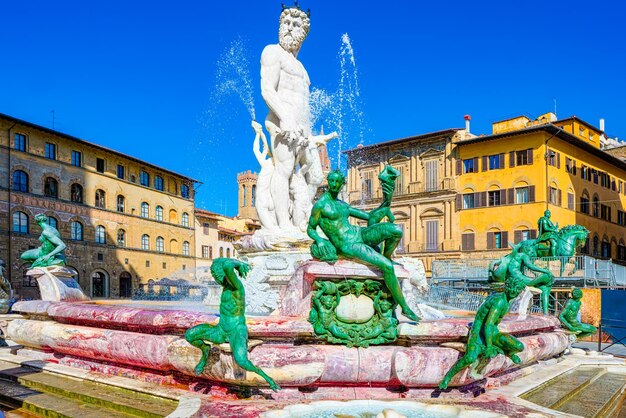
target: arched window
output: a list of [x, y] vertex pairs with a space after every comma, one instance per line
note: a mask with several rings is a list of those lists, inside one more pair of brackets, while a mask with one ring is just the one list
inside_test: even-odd
[[122, 195], [118, 195], [117, 198], [117, 204], [116, 208], [118, 212], [125, 212], [125, 197]]
[[70, 197], [72, 202], [79, 203], [83, 203], [83, 188], [81, 185], [77, 183], [73, 183], [70, 188]]
[[28, 233], [28, 215], [23, 212], [18, 211], [13, 213], [13, 226], [12, 231], [19, 233]]
[[156, 242], [156, 251], [160, 252], [164, 252], [164, 239], [161, 237], [157, 237]]
[[163, 221], [163, 207], [161, 206], [156, 206], [155, 211], [155, 216], [157, 221]]
[[119, 229], [117, 235], [117, 245], [120, 247], [125, 247], [125, 230], [121, 229]]
[[91, 281], [92, 297], [109, 297], [109, 282], [108, 277], [103, 271], [97, 271], [92, 274]]
[[182, 185], [181, 186], [181, 197], [185, 198], [189, 198], [190, 196], [189, 190], [189, 186], [184, 184]]
[[599, 255], [599, 240], [598, 236], [594, 236], [593, 241], [592, 255], [596, 257]]
[[16, 170], [13, 174], [13, 190], [21, 192], [28, 192], [28, 182], [29, 178], [27, 173], [21, 170]]
[[600, 212], [599, 207], [600, 207], [599, 203], [599, 199], [597, 195], [594, 195], [593, 199], [592, 214], [594, 217], [598, 217], [600, 216]]
[[102, 189], [97, 189], [95, 193], [95, 206], [99, 208], [105, 208], [105, 193]]
[[150, 217], [149, 216], [149, 204], [146, 202], [142, 202], [141, 205], [141, 217], [146, 218]]
[[256, 185], [252, 185], [251, 192], [251, 201], [252, 207], [255, 207], [256, 199]]
[[97, 226], [95, 231], [96, 233], [95, 235], [96, 243], [102, 244], [106, 244], [106, 232], [104, 227], [100, 225], [98, 226]]
[[219, 256], [221, 259], [224, 255], [224, 252], [222, 247], [220, 247], [219, 250]]
[[148, 250], [150, 249], [150, 245], [149, 243], [150, 239], [149, 235], [145, 234], [143, 236], [142, 234], [141, 245], [141, 249], [144, 250]]
[[71, 239], [77, 241], [82, 241], [83, 239], [83, 226], [80, 222], [76, 221], [72, 221], [71, 224]]
[[189, 242], [185, 241], [183, 243], [183, 254], [184, 256], [188, 256], [190, 251], [190, 247]]
[[230, 248], [227, 248], [226, 253], [226, 257], [229, 258], [230, 258]]
[[611, 244], [605, 239], [604, 238], [601, 244], [601, 250], [600, 255], [605, 258], [611, 258], [612, 254], [611, 248]]
[[189, 217], [188, 213], [184, 212], [182, 215], [182, 226], [188, 227], [189, 225]]
[[242, 185], [242, 190], [243, 202], [242, 206], [245, 207], [247, 203], [247, 191], [245, 185]]
[[44, 181], [44, 195], [48, 197], [58, 198], [58, 184], [57, 180], [51, 177], [46, 177]]
[[48, 220], [47, 221], [48, 225], [49, 225], [54, 228], [58, 230], [58, 223], [57, 219], [51, 216], [48, 216]]

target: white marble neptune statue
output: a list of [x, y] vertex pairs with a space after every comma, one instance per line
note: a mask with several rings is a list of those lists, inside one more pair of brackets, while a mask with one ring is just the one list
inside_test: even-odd
[[[338, 136], [334, 132], [327, 135], [312, 135], [309, 96], [310, 82], [307, 71], [297, 57], [310, 28], [309, 12], [302, 11], [297, 5], [293, 7], [283, 7], [279, 23], [279, 43], [266, 46], [261, 54], [261, 93], [269, 109], [265, 124], [270, 137], [270, 152], [259, 124], [252, 123], [256, 134], [253, 149], [261, 165], [257, 187], [257, 208], [262, 226], [261, 232], [265, 240], [280, 237], [284, 239], [300, 237], [303, 233], [304, 219], [308, 219], [314, 196], [323, 179], [322, 168], [317, 147]], [[264, 143], [264, 151], [260, 150], [259, 135]]]

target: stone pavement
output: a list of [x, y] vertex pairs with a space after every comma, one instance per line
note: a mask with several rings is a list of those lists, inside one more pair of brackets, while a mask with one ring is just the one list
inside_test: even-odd
[[[602, 343], [602, 352], [605, 353], [611, 354], [618, 357], [626, 357], [626, 346], [620, 344], [616, 344], [605, 350], [606, 347], [609, 347], [610, 344], [606, 343]], [[598, 343], [596, 342], [577, 341], [577, 342], [573, 344], [573, 348], [580, 348], [585, 350], [598, 351]]]

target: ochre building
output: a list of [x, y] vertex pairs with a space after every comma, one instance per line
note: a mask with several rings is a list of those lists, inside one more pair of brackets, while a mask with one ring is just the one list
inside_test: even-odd
[[552, 221], [562, 226], [572, 224], [584, 225], [591, 233], [583, 252], [598, 257], [626, 260], [626, 218], [624, 206], [626, 202], [626, 163], [600, 148], [606, 137], [603, 131], [576, 117], [558, 120], [550, 113], [535, 120], [520, 117], [494, 123], [491, 134], [458, 141], [456, 168], [458, 191], [456, 202], [459, 218], [462, 252], [483, 253], [489, 257], [508, 250], [508, 243], [537, 237], [537, 221], [547, 209], [552, 213]]
[[575, 117], [559, 120], [550, 112], [534, 120], [524, 116], [493, 123], [491, 134], [477, 136], [469, 133], [469, 122], [464, 129], [450, 129], [356, 148], [346, 151], [348, 158], [347, 200], [351, 205], [369, 210], [381, 204], [382, 194], [377, 176], [387, 163], [401, 171], [392, 204], [392, 211], [405, 232], [396, 254], [421, 258], [428, 272], [434, 259], [471, 258], [495, 258], [510, 250], [508, 244], [537, 236], [537, 221], [548, 208], [551, 212], [553, 221], [560, 225], [581, 224], [590, 230], [588, 245], [581, 252], [598, 257], [626, 261], [626, 164], [622, 159], [626, 153], [621, 147], [606, 151], [601, 148], [608, 141], [603, 130]]
[[26, 267], [18, 257], [23, 251], [37, 246], [41, 230], [34, 220], [36, 214], [45, 213], [60, 232], [67, 245], [66, 251], [68, 267], [74, 270], [81, 286], [87, 295], [94, 297], [130, 297], [140, 282], [166, 277], [176, 272], [195, 268], [194, 193], [195, 180], [168, 170], [75, 137], [0, 113], [0, 258], [7, 261], [7, 272], [18, 297], [37, 297], [36, 284], [23, 277]]

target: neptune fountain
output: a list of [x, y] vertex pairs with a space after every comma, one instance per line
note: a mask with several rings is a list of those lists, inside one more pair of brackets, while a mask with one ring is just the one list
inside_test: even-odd
[[[340, 201], [343, 175], [336, 170], [327, 175], [329, 190], [313, 203], [324, 176], [317, 146], [336, 138], [338, 134], [314, 135], [311, 128], [308, 73], [297, 57], [310, 28], [310, 14], [296, 6], [284, 8], [280, 16], [279, 43], [266, 46], [261, 55], [261, 92], [270, 112], [265, 121], [268, 137], [258, 122], [251, 123], [255, 134], [252, 148], [261, 166], [256, 197], [262, 229], [238, 246], [243, 260], [214, 260], [213, 276], [223, 289], [219, 312], [147, 303], [140, 306], [102, 301], [90, 301], [65, 277], [57, 278], [61, 266], [34, 266], [32, 273], [44, 287], [54, 286], [55, 291], [42, 292], [42, 300], [17, 302], [12, 310], [20, 315], [6, 324], [5, 337], [21, 346], [17, 351], [20, 356], [137, 380], [145, 393], [148, 383], [184, 392], [179, 398], [197, 398], [195, 416], [256, 417], [323, 416], [329, 409], [344, 412], [347, 407], [363, 408], [358, 399], [373, 400], [366, 405], [382, 417], [413, 416], [548, 416], [515, 396], [489, 396], [489, 392], [474, 402], [472, 395], [533, 373], [567, 350], [573, 337], [554, 316], [531, 315], [521, 320], [507, 314], [510, 302], [527, 284], [503, 275], [504, 289], [486, 300], [474, 321], [472, 312], [439, 312], [436, 321], [430, 313], [434, 309], [415, 303], [415, 289], [426, 281], [420, 276], [421, 263], [407, 258], [393, 259], [394, 250], [402, 236], [390, 208], [396, 174], [390, 166], [380, 174], [385, 198], [379, 207], [367, 213]], [[269, 298], [268, 291], [277, 292], [275, 307], [261, 315], [251, 315], [250, 300]], [[246, 290], [246, 280], [255, 274], [271, 285], [256, 292]], [[358, 227], [347, 222], [349, 215], [367, 221], [367, 227]]]

